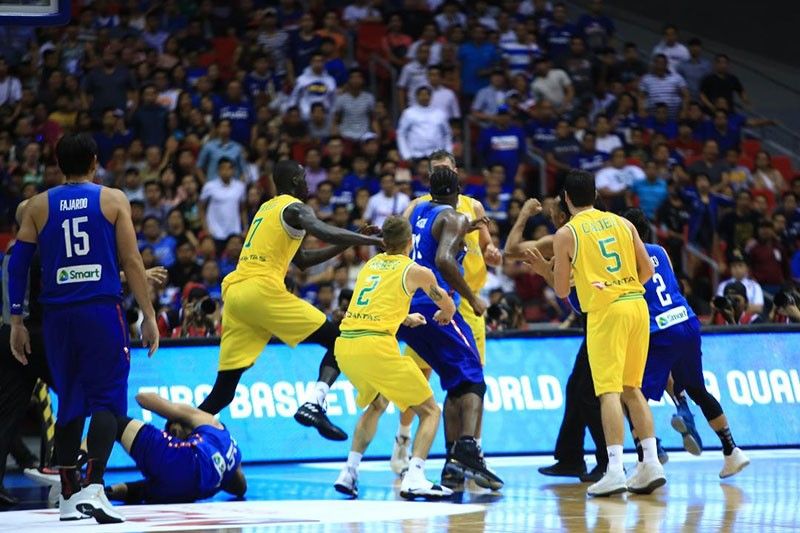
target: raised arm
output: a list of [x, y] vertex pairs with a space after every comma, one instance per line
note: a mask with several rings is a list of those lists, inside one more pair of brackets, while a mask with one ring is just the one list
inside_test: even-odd
[[486, 309], [486, 304], [472, 292], [461, 273], [456, 257], [463, 247], [463, 240], [470, 227], [469, 222], [465, 216], [453, 210], [447, 210], [440, 215], [434, 224], [434, 233], [438, 232], [438, 246], [435, 261], [436, 266], [446, 281], [463, 297], [469, 302], [476, 315], [482, 316]]
[[155, 413], [169, 421], [177, 421], [193, 428], [203, 425], [210, 425], [219, 428], [223, 427], [215, 418], [214, 416], [190, 405], [171, 402], [154, 393], [138, 393], [136, 396], [136, 401], [142, 408]]
[[439, 286], [435, 276], [431, 270], [416, 264], [412, 264], [406, 273], [405, 282], [405, 286], [411, 295], [419, 289], [423, 290], [429, 297], [440, 309], [434, 316], [438, 323], [443, 324], [449, 323], [456, 311], [456, 307], [454, 302], [444, 289]]
[[655, 268], [645, 247], [634, 225], [626, 219], [623, 220], [631, 232], [633, 238], [636, 257], [638, 278], [640, 282], [644, 284], [651, 279], [655, 272]]
[[574, 253], [575, 243], [573, 235], [570, 229], [566, 225], [557, 231], [554, 238], [553, 247], [554, 251], [553, 284], [553, 288], [559, 298], [564, 298], [568, 297], [570, 290], [570, 274], [571, 264], [570, 255]]
[[523, 241], [523, 234], [526, 224], [530, 217], [537, 215], [542, 211], [542, 204], [536, 199], [528, 199], [523, 206], [513, 226], [508, 235], [504, 249], [506, 256], [516, 258], [523, 258], [525, 250], [534, 249], [536, 241]]
[[[479, 244], [484, 260], [487, 265], [496, 267], [502, 265], [502, 255], [500, 251], [494, 244], [487, 224], [481, 224], [478, 226], [479, 236]], [[473, 208], [477, 221], [486, 218], [485, 207], [478, 201], [472, 198]]]
[[284, 222], [290, 226], [299, 230], [301, 229], [327, 243], [345, 247], [357, 245], [383, 246], [382, 240], [377, 237], [357, 233], [330, 225], [318, 219], [312, 208], [299, 202], [289, 205], [283, 212]]

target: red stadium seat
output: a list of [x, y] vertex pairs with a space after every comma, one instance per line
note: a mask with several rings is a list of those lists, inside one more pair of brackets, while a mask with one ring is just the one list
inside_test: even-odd
[[741, 144], [741, 149], [742, 153], [752, 159], [755, 159], [756, 154], [762, 149], [761, 141], [758, 139], [744, 139]]
[[789, 156], [781, 155], [773, 155], [771, 159], [773, 167], [779, 171], [786, 180], [791, 180], [795, 173], [793, 169], [791, 160]]

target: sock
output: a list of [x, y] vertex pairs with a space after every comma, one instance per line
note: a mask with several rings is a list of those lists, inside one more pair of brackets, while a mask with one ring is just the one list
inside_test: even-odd
[[352, 451], [348, 453], [347, 466], [352, 469], [357, 470], [360, 464], [363, 455], [364, 454]]
[[481, 439], [480, 437], [475, 439], [476, 443], [480, 448], [482, 444], [482, 437]]
[[608, 445], [607, 448], [608, 461], [607, 472], [624, 472], [622, 459], [623, 453], [623, 445]]
[[97, 484], [105, 484], [103, 479], [106, 466], [106, 462], [99, 459], [89, 459], [87, 465], [87, 471], [85, 485]]
[[722, 429], [716, 432], [721, 442], [723, 449], [723, 454], [727, 456], [732, 454], [733, 450], [736, 446], [729, 427], [726, 426]]
[[446, 455], [446, 461], [450, 461], [451, 459], [451, 455], [454, 444], [453, 440], [448, 442], [446, 442], [446, 452], [445, 457]]
[[58, 469], [61, 482], [61, 494], [66, 499], [70, 498], [70, 497], [81, 490], [80, 481], [80, 474], [77, 467], [59, 467]]
[[643, 461], [643, 449], [640, 441], [638, 438], [634, 437], [634, 442], [637, 454], [638, 459], [639, 463]]
[[320, 381], [315, 384], [315, 396], [312, 400], [312, 403], [314, 403], [325, 409], [326, 403], [326, 397], [331, 387], [325, 382]]
[[407, 474], [405, 475], [410, 476], [415, 479], [424, 479], [424, 470], [425, 460], [417, 457], [412, 457], [409, 463], [409, 468]]
[[407, 425], [400, 424], [398, 428], [397, 435], [397, 437], [401, 437], [410, 438], [411, 434], [411, 424]]
[[655, 437], [650, 437], [641, 439], [641, 444], [643, 452], [643, 463], [658, 463], [657, 446]]

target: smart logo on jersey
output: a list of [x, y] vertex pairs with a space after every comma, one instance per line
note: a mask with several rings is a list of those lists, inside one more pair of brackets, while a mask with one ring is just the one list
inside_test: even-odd
[[93, 282], [100, 281], [102, 277], [102, 264], [90, 264], [88, 265], [81, 265], [59, 268], [56, 274], [57, 280], [57, 285], [82, 282]]
[[656, 316], [655, 321], [659, 329], [662, 330], [674, 325], [687, 321], [689, 317], [688, 311], [685, 306], [680, 306]]

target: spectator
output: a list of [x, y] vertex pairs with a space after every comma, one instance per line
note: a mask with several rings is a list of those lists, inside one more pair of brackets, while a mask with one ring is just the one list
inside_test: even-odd
[[230, 136], [232, 140], [244, 146], [249, 146], [252, 127], [255, 122], [255, 112], [250, 103], [243, 94], [241, 83], [237, 80], [233, 80], [228, 83], [226, 93], [226, 97], [219, 107], [217, 115], [217, 120], [228, 120], [231, 128]]
[[218, 261], [218, 265], [220, 270], [220, 276], [223, 278], [235, 270], [244, 244], [243, 236], [234, 234], [230, 236], [226, 242], [222, 253]]
[[461, 72], [461, 93], [466, 101], [471, 101], [480, 89], [487, 85], [489, 81], [489, 75], [501, 60], [500, 52], [495, 45], [487, 40], [486, 27], [476, 23], [471, 30], [471, 41], [463, 44], [459, 47], [458, 56]]
[[155, 86], [151, 84], [147, 84], [142, 87], [141, 92], [141, 104], [139, 105], [131, 118], [131, 127], [133, 135], [148, 146], [152, 145], [161, 146], [165, 143], [167, 135], [167, 110], [157, 103], [157, 94]]
[[703, 143], [702, 158], [689, 166], [688, 170], [690, 174], [705, 174], [713, 185], [717, 185], [721, 183], [723, 174], [726, 170], [726, 163], [719, 158], [719, 146], [715, 140], [708, 140]]
[[326, 38], [334, 40], [336, 53], [339, 57], [343, 57], [346, 53], [348, 44], [348, 40], [346, 32], [342, 29], [337, 12], [334, 10], [328, 10], [323, 17], [323, 28], [317, 31], [317, 34], [324, 39]]
[[107, 166], [113, 152], [117, 148], [127, 148], [133, 137], [132, 133], [124, 129], [124, 122], [114, 109], [106, 109], [102, 115], [102, 129], [94, 133], [93, 137], [98, 147], [98, 160], [103, 167]]
[[407, 52], [407, 57], [409, 60], [417, 58], [417, 49], [421, 46], [425, 45], [429, 47], [430, 52], [428, 56], [428, 63], [423, 66], [440, 64], [442, 60], [442, 44], [438, 39], [438, 33], [436, 23], [429, 22], [424, 25], [419, 39], [411, 44]]
[[266, 8], [263, 13], [263, 18], [261, 22], [261, 30], [257, 37], [257, 42], [264, 52], [271, 57], [271, 62], [278, 78], [282, 78], [287, 75], [289, 34], [278, 27], [277, 13], [274, 8]]
[[688, 233], [688, 241], [697, 246], [702, 250], [709, 253], [716, 247], [716, 232], [718, 224], [720, 209], [731, 206], [731, 199], [712, 192], [710, 181], [708, 175], [701, 173], [694, 175], [694, 186], [683, 189], [683, 198], [686, 203], [690, 215]]
[[555, 140], [556, 134], [555, 132], [558, 120], [552, 104], [544, 99], [536, 105], [531, 114], [533, 118], [525, 127], [527, 136], [532, 140], [535, 149], [541, 151], [545, 149], [549, 144]]
[[721, 151], [726, 152], [730, 149], [739, 147], [741, 139], [741, 134], [740, 130], [731, 128], [728, 114], [725, 110], [721, 109], [714, 110], [714, 118], [711, 124], [707, 128], [703, 135], [704, 139], [712, 139], [716, 141], [718, 146]]
[[246, 167], [243, 148], [239, 143], [231, 139], [231, 122], [227, 119], [222, 119], [217, 123], [216, 134], [216, 138], [212, 139], [204, 144], [198, 156], [197, 163], [197, 167], [201, 174], [210, 182], [218, 178], [217, 170], [219, 165], [219, 161], [224, 158], [233, 162], [235, 176], [238, 177], [245, 175]]
[[757, 153], [755, 160], [755, 165], [753, 174], [754, 188], [769, 191], [775, 194], [779, 194], [787, 188], [782, 174], [772, 166], [771, 157], [768, 152], [762, 150]]
[[685, 110], [688, 103], [688, 92], [685, 80], [679, 75], [668, 70], [667, 57], [663, 54], [657, 54], [653, 60], [652, 72], [642, 76], [639, 87], [640, 93], [640, 107], [654, 113], [657, 104], [662, 103], [668, 107], [670, 117], [676, 117]]
[[144, 217], [153, 217], [157, 219], [162, 226], [166, 219], [167, 213], [170, 209], [165, 204], [163, 198], [164, 190], [161, 182], [154, 180], [150, 180], [145, 183], [144, 188], [145, 196]]
[[597, 171], [595, 178], [597, 192], [603, 199], [608, 209], [613, 212], [620, 213], [626, 208], [626, 194], [630, 188], [634, 187], [637, 182], [645, 180], [645, 174], [640, 167], [626, 164], [625, 150], [619, 146], [611, 152], [608, 166]]
[[645, 126], [649, 131], [651, 135], [655, 133], [663, 135], [668, 140], [675, 140], [678, 135], [678, 122], [670, 117], [668, 107], [665, 103], [661, 102], [655, 105], [655, 109], [653, 115], [648, 117], [644, 122]]
[[190, 338], [219, 336], [221, 325], [217, 306], [215, 301], [210, 298], [209, 291], [201, 283], [188, 283], [182, 291], [181, 310], [181, 325], [171, 331], [170, 336], [174, 338]]
[[714, 312], [712, 320], [712, 324], [721, 325], [745, 325], [759, 323], [763, 321], [759, 314], [760, 311], [753, 311], [754, 306], [748, 296], [748, 291], [743, 283], [738, 281], [734, 281], [725, 286], [724, 294], [720, 293], [717, 298], [714, 299], [712, 304]]
[[503, 167], [500, 165], [496, 165], [490, 169], [490, 179], [487, 180], [485, 197], [482, 202], [487, 217], [495, 221], [501, 225], [507, 225], [508, 219], [508, 207], [509, 201], [503, 193], [502, 181], [496, 177], [499, 171]]
[[203, 186], [200, 198], [200, 214], [204, 231], [214, 239], [217, 250], [221, 251], [227, 238], [233, 234], [241, 234], [247, 224], [245, 207], [246, 193], [246, 187], [242, 181], [234, 178], [234, 164], [230, 159], [222, 157], [217, 164], [217, 174], [220, 179], [210, 180]]
[[400, 109], [404, 109], [414, 104], [416, 92], [418, 88], [428, 83], [427, 78], [427, 68], [430, 56], [430, 46], [424, 44], [416, 48], [414, 59], [403, 66], [397, 82], [397, 99]]
[[772, 222], [767, 220], [762, 220], [759, 224], [756, 241], [749, 244], [745, 250], [752, 264], [752, 276], [761, 286], [764, 291], [773, 296], [780, 292], [789, 274], [789, 259], [787, 251], [775, 234], [775, 228]]
[[306, 181], [308, 186], [309, 193], [313, 194], [317, 189], [318, 185], [327, 180], [327, 170], [321, 166], [322, 162], [321, 152], [318, 148], [312, 147], [307, 150], [305, 160]]
[[489, 85], [479, 90], [472, 103], [471, 109], [473, 117], [481, 123], [484, 128], [494, 121], [501, 106], [505, 106], [506, 92], [506, 80], [504, 71], [501, 69], [496, 69], [491, 74]]
[[608, 158], [608, 154], [601, 152], [596, 149], [596, 134], [592, 131], [586, 131], [583, 136], [581, 143], [581, 151], [572, 159], [571, 166], [594, 174], [604, 167]]
[[734, 147], [727, 149], [725, 159], [727, 165], [727, 169], [723, 176], [723, 181], [730, 185], [735, 192], [752, 187], [753, 179], [750, 169], [740, 163], [740, 151]]
[[[367, 191], [370, 195], [377, 193], [380, 187], [380, 185], [375, 177], [369, 169], [369, 162], [363, 154], [359, 154], [353, 159], [352, 168], [352, 172], [345, 176], [340, 187], [343, 191], [347, 191], [349, 195], [344, 195], [336, 200], [345, 200], [350, 201], [357, 192], [363, 189]], [[336, 191], [337, 196], [340, 191]], [[369, 197], [368, 195], [364, 206]]]
[[621, 81], [628, 90], [638, 88], [641, 77], [647, 73], [647, 65], [640, 58], [639, 51], [635, 43], [629, 42], [624, 45], [623, 58], [617, 66], [619, 71]]
[[601, 114], [596, 117], [594, 125], [596, 136], [596, 147], [598, 151], [608, 154], [611, 154], [615, 149], [623, 147], [623, 142], [617, 134], [611, 131], [611, 125], [609, 119], [606, 115]]
[[582, 14], [577, 22], [577, 31], [585, 39], [586, 43], [591, 50], [597, 51], [610, 45], [615, 33], [615, 26], [613, 21], [603, 13], [603, 4], [602, 0], [592, 0], [589, 4], [589, 12]]
[[440, 65], [433, 65], [428, 67], [427, 76], [427, 80], [432, 90], [431, 102], [430, 106], [443, 112], [449, 121], [455, 119], [461, 119], [461, 112], [459, 103], [454, 91], [442, 84], [442, 73]]
[[377, 9], [370, 5], [370, 0], [355, 0], [346, 6], [343, 12], [342, 18], [352, 30], [357, 29], [359, 23], [364, 22], [377, 22], [381, 20], [380, 13]]
[[434, 151], [442, 149], [452, 151], [453, 146], [452, 135], [447, 118], [442, 111], [430, 108], [431, 89], [427, 86], [420, 86], [416, 92], [416, 104], [404, 110], [399, 120], [397, 131], [397, 142], [400, 155], [403, 160], [407, 160], [425, 157]]
[[678, 122], [678, 134], [672, 144], [677, 153], [685, 160], [690, 159], [694, 159], [702, 154], [702, 143], [696, 139], [690, 123], [685, 120]]
[[757, 234], [757, 229], [760, 222], [760, 216], [752, 209], [753, 197], [751, 192], [747, 190], [743, 190], [736, 194], [735, 209], [723, 217], [720, 221], [718, 230], [720, 238], [729, 246], [729, 249], [737, 249], [744, 250], [747, 246], [751, 246]]
[[689, 41], [689, 58], [678, 65], [676, 72], [682, 76], [686, 82], [690, 97], [694, 100], [700, 100], [700, 86], [702, 81], [711, 71], [711, 62], [702, 56], [703, 49], [701, 39], [694, 38]]
[[502, 165], [505, 173], [505, 184], [512, 185], [522, 179], [524, 158], [526, 153], [526, 144], [524, 132], [520, 126], [511, 123], [508, 106], [502, 105], [498, 109], [494, 124], [482, 129], [478, 142], [478, 150], [486, 167]]
[[566, 72], [560, 69], [551, 68], [550, 60], [545, 56], [535, 61], [535, 68], [536, 76], [531, 86], [531, 88], [534, 98], [538, 101], [548, 101], [559, 114], [570, 110], [575, 93], [572, 83]]
[[349, 79], [344, 91], [336, 98], [336, 102], [333, 109], [334, 119], [336, 126], [334, 132], [349, 140], [360, 140], [367, 132], [377, 129], [374, 120], [375, 97], [363, 90], [364, 82], [364, 73], [358, 68], [350, 70]]
[[313, 16], [309, 13], [304, 13], [301, 17], [298, 30], [290, 35], [290, 55], [294, 72], [301, 73], [309, 66], [312, 55], [320, 48], [322, 38], [314, 32], [314, 21]]
[[123, 191], [130, 202], [137, 201], [144, 202], [145, 196], [144, 187], [138, 167], [128, 167], [125, 172]]
[[581, 146], [575, 138], [571, 131], [569, 121], [565, 119], [559, 119], [555, 131], [556, 138], [546, 145], [546, 159], [548, 164], [552, 166], [560, 172], [568, 171], [572, 168], [570, 164], [571, 160], [581, 151]]
[[302, 117], [306, 120], [310, 114], [311, 105], [315, 102], [322, 102], [328, 109], [332, 109], [335, 97], [336, 87], [336, 81], [324, 70], [324, 56], [320, 53], [316, 53], [312, 56], [310, 65], [297, 80], [290, 99], [290, 105], [295, 105], [299, 107]]
[[142, 39], [148, 47], [154, 49], [160, 53], [163, 49], [165, 43], [169, 37], [169, 34], [161, 28], [159, 19], [161, 14], [158, 10], [153, 10], [148, 13], [145, 19], [145, 25], [144, 30], [141, 35]]
[[187, 239], [177, 241], [176, 252], [176, 261], [168, 270], [169, 285], [176, 288], [181, 289], [189, 282], [198, 282], [200, 279], [201, 268], [198, 262], [195, 245]]
[[253, 69], [245, 75], [244, 84], [244, 91], [250, 101], [257, 103], [265, 103], [276, 96], [276, 79], [274, 74], [270, 69], [269, 62], [269, 58], [266, 54], [259, 52], [252, 57], [253, 65]]
[[446, 33], [451, 27], [456, 26], [464, 28], [467, 27], [467, 17], [461, 12], [459, 3], [454, 0], [446, 0], [441, 7], [442, 12], [435, 17], [435, 21], [441, 33]]
[[139, 249], [141, 250], [146, 246], [151, 248], [155, 256], [158, 265], [163, 266], [169, 269], [174, 263], [176, 259], [176, 240], [162, 230], [162, 225], [158, 218], [152, 216], [143, 218], [141, 236], [139, 240]]
[[211, 299], [221, 301], [222, 296], [221, 285], [220, 271], [218, 263], [215, 259], [207, 259], [203, 264], [201, 268], [201, 281], [207, 289]]
[[[407, 63], [407, 53], [413, 41], [407, 34], [403, 33], [403, 22], [400, 14], [396, 13], [389, 16], [387, 23], [386, 32], [381, 42], [381, 48], [386, 59], [392, 64], [395, 69], [400, 69]], [[415, 54], [414, 59], [418, 56]]]
[[22, 98], [22, 86], [19, 79], [9, 73], [9, 66], [6, 58], [0, 55], [0, 108], [7, 106], [11, 108], [15, 107]]
[[710, 109], [715, 109], [715, 103], [718, 98], [723, 98], [726, 102], [728, 111], [735, 109], [735, 105], [734, 96], [738, 96], [740, 103], [749, 107], [750, 103], [746, 93], [738, 77], [729, 72], [729, 59], [727, 55], [718, 53], [715, 59], [713, 73], [707, 75], [702, 81], [700, 87], [700, 98], [704, 106]]
[[[682, 253], [687, 226], [691, 217], [680, 191], [680, 186], [674, 182], [667, 185], [668, 195], [666, 201], [662, 202], [656, 213], [655, 221], [658, 225], [661, 233], [664, 237], [665, 247], [677, 272], [680, 271], [683, 262]], [[655, 166], [652, 162], [648, 162], [645, 167], [645, 172], [650, 180], [650, 169]]]
[[519, 74], [529, 74], [531, 70], [535, 59], [541, 57], [543, 53], [536, 41], [536, 35], [529, 31], [525, 22], [517, 22], [514, 30], [516, 39], [503, 43], [501, 47], [502, 56], [511, 76]]
[[763, 290], [760, 284], [756, 281], [750, 278], [748, 264], [740, 250], [734, 250], [729, 263], [731, 278], [721, 282], [717, 288], [716, 295], [721, 296], [725, 295], [728, 286], [735, 283], [740, 283], [745, 289], [745, 294], [748, 304], [746, 308], [750, 313], [758, 313], [762, 312], [764, 304]]
[[405, 194], [398, 191], [393, 174], [384, 174], [380, 180], [380, 192], [370, 197], [368, 204], [364, 213], [364, 219], [370, 224], [378, 227], [382, 227], [384, 221], [391, 216], [401, 215], [409, 204], [411, 199]]
[[560, 62], [564, 70], [568, 75], [571, 81], [576, 96], [579, 102], [584, 102], [591, 99], [594, 88], [592, 73], [592, 63], [590, 57], [587, 51], [585, 42], [581, 36], [575, 35], [570, 40], [568, 53], [564, 55]]
[[326, 142], [333, 134], [332, 117], [322, 102], [316, 102], [311, 105], [310, 119], [307, 126], [308, 134], [312, 139], [322, 143]]
[[657, 211], [667, 198], [668, 194], [668, 188], [667, 181], [662, 178], [658, 175], [657, 168], [653, 161], [649, 161], [645, 164], [644, 171], [646, 179], [633, 182], [631, 190], [639, 201], [639, 206], [645, 214], [651, 221], [655, 221]]
[[116, 54], [111, 46], [106, 46], [102, 53], [102, 63], [87, 74], [83, 81], [84, 97], [84, 107], [88, 107], [93, 117], [100, 118], [102, 111], [109, 108], [126, 111], [128, 101], [135, 101], [135, 82], [133, 76], [127, 67], [119, 64]]
[[578, 35], [578, 31], [576, 27], [568, 22], [566, 6], [563, 2], [558, 2], [554, 4], [552, 21], [544, 31], [543, 43], [547, 49], [548, 56], [555, 61], [558, 61], [569, 53], [570, 47], [570, 42], [573, 36]]
[[327, 221], [331, 219], [333, 215], [335, 205], [333, 201], [334, 185], [331, 181], [326, 180], [320, 183], [316, 188], [313, 199], [309, 200], [309, 204], [312, 205], [318, 217], [322, 220]]
[[676, 26], [672, 24], [667, 24], [662, 31], [663, 38], [653, 49], [651, 56], [665, 55], [668, 62], [669, 71], [675, 73], [680, 65], [691, 58], [689, 51], [683, 44], [678, 41], [678, 30]]
[[349, 70], [346, 64], [338, 54], [333, 39], [326, 38], [321, 41], [320, 50], [324, 58], [324, 70], [335, 80], [337, 87], [343, 86], [347, 81], [349, 74]]

